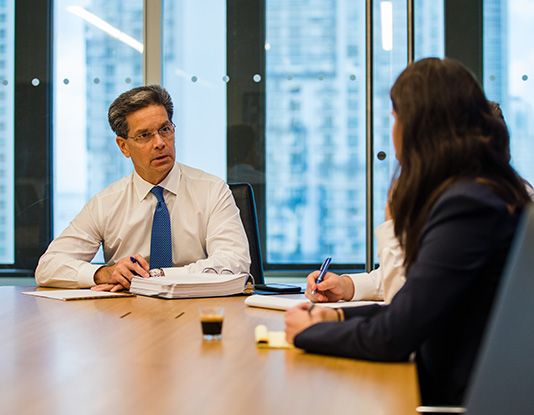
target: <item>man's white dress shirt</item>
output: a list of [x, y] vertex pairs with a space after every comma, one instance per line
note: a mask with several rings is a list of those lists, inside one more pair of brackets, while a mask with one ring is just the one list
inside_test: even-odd
[[[112, 265], [122, 259], [139, 253], [150, 263], [150, 242], [153, 217], [157, 199], [150, 191], [154, 185], [145, 181], [135, 172], [112, 184], [92, 198], [58, 238], [54, 240], [40, 259], [35, 274], [38, 284], [44, 286], [70, 288], [84, 288], [94, 286], [94, 274], [103, 265], [90, 263], [102, 243], [105, 265]], [[196, 273], [210, 267], [220, 273], [225, 268], [236, 273], [249, 271], [250, 259], [247, 238], [232, 194], [226, 183], [220, 178], [177, 162], [166, 178], [157, 185], [164, 188], [163, 196], [170, 214], [173, 250], [173, 265], [185, 273]]]

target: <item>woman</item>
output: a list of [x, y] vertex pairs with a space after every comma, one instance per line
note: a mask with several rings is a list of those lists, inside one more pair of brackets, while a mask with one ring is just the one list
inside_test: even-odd
[[286, 338], [297, 346], [312, 352], [380, 361], [403, 361], [415, 351], [423, 404], [456, 405], [461, 403], [521, 210], [529, 201], [524, 185], [502, 155], [496, 143], [508, 138], [506, 127], [493, 114], [482, 90], [470, 72], [454, 60], [430, 58], [419, 61], [407, 67], [396, 81], [391, 91], [394, 118], [393, 139], [400, 166], [400, 172], [391, 191], [390, 208], [396, 235], [405, 253], [406, 282], [388, 306], [377, 305], [337, 310], [302, 305], [288, 311], [286, 315]]
[[[378, 226], [375, 230], [377, 245], [377, 255], [380, 261], [380, 267], [368, 273], [364, 272], [340, 275], [330, 272], [326, 273], [321, 283], [315, 284], [320, 271], [314, 271], [308, 275], [305, 296], [313, 302], [359, 301], [366, 300], [383, 301], [387, 305], [405, 282], [404, 253], [397, 238], [395, 237], [393, 220], [389, 211], [389, 205], [386, 204], [385, 222]], [[499, 152], [507, 162], [511, 161], [509, 135], [498, 135], [493, 137], [498, 141], [494, 144], [500, 147]], [[505, 124], [505, 120], [502, 111], [498, 103], [489, 100], [491, 111]], [[521, 179], [530, 198], [534, 202], [534, 188], [525, 179]]]

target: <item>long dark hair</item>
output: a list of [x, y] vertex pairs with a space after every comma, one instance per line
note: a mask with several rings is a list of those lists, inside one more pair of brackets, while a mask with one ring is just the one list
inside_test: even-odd
[[395, 232], [405, 251], [405, 265], [407, 269], [416, 261], [422, 229], [427, 220], [431, 207], [446, 188], [462, 180], [476, 180], [482, 182], [506, 202], [511, 210], [524, 206], [530, 200], [523, 184], [502, 153], [502, 142], [509, 142], [508, 131], [504, 123], [494, 115], [484, 93], [472, 74], [460, 63], [450, 59], [427, 58], [409, 65], [400, 75], [391, 89], [391, 97], [401, 136], [400, 151], [397, 147], [400, 169], [391, 191], [390, 208], [395, 224]]

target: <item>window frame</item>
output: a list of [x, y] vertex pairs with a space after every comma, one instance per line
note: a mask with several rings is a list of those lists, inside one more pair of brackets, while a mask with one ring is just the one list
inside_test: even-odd
[[[15, 53], [14, 60], [15, 74], [14, 107], [14, 145], [15, 159], [14, 186], [15, 232], [15, 253], [14, 264], [1, 264], [2, 275], [32, 275], [38, 260], [50, 242], [53, 228], [52, 205], [52, 124], [52, 69], [51, 65], [52, 47], [52, 0], [17, 0], [15, 6]], [[39, 79], [39, 86], [32, 85], [32, 79]]]
[[[14, 100], [15, 176], [15, 251], [14, 264], [0, 264], [0, 275], [32, 275], [39, 258], [52, 240], [53, 230], [53, 171], [52, 112], [53, 0], [17, 0], [15, 7], [15, 96]], [[227, 0], [227, 72], [230, 77], [227, 87], [227, 127], [238, 124], [250, 124], [256, 129], [259, 149], [265, 149], [265, 91], [264, 82], [253, 82], [251, 74], [258, 74], [265, 79], [265, 0], [253, 2], [246, 0]], [[445, 55], [463, 61], [482, 81], [483, 55], [483, 13], [482, 0], [445, 0]], [[161, 45], [161, 21], [158, 28], [151, 26], [161, 14], [161, 0], [145, 0], [144, 17], [147, 45], [157, 45], [158, 32]], [[265, 186], [254, 186], [262, 246], [265, 254], [266, 242]], [[155, 82], [161, 74], [161, 63], [154, 59], [158, 54], [150, 55], [145, 52], [147, 66], [143, 66], [146, 73], [145, 83]], [[264, 263], [265, 270], [273, 275], [282, 270], [302, 271], [316, 268], [320, 264], [274, 264]], [[370, 199], [367, 230], [368, 243], [367, 269], [372, 268], [372, 199]], [[265, 151], [260, 151], [256, 161], [265, 173]], [[350, 265], [350, 270], [364, 270], [365, 264], [344, 264], [339, 271]], [[408, 14], [413, 20], [413, 0], [407, 0], [408, 7], [412, 7]], [[31, 82], [35, 78], [40, 80], [39, 86], [33, 86]], [[28, 183], [32, 183], [33, 191], [28, 193]], [[366, 0], [367, 7], [373, 4], [372, 0]], [[228, 147], [228, 155], [236, 150]], [[373, 167], [368, 165], [368, 176]], [[245, 106], [254, 110], [244, 111]], [[231, 167], [229, 157], [226, 166]]]

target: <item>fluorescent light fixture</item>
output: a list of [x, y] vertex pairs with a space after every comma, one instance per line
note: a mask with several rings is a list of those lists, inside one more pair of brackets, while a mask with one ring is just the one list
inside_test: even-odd
[[382, 46], [383, 50], [387, 51], [391, 51], [393, 47], [393, 7], [391, 1], [383, 1], [380, 3], [381, 17], [381, 26]]
[[143, 53], [143, 44], [105, 21], [92, 13], [83, 8], [79, 6], [70, 6], [66, 8], [70, 12], [80, 17], [104, 32], [115, 38], [136, 50], [141, 53]]

